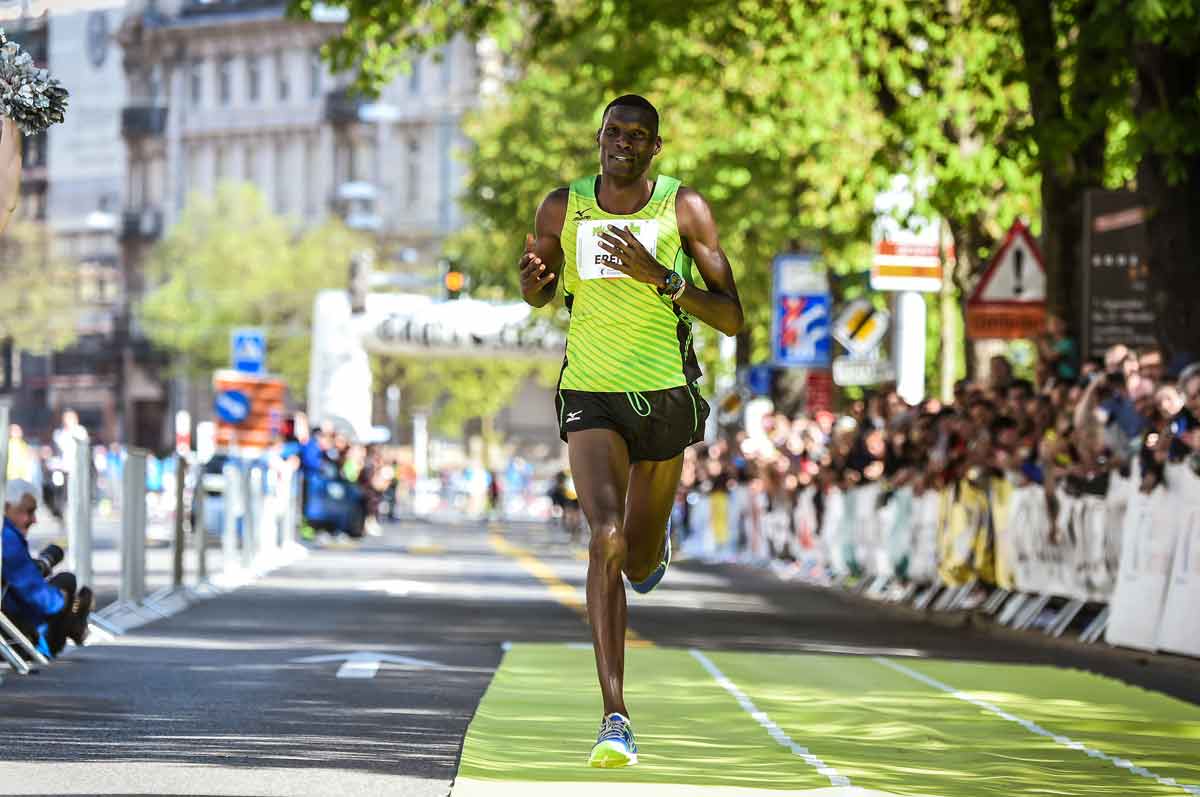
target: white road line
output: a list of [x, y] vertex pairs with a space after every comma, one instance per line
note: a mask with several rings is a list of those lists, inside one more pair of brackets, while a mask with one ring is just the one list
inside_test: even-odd
[[1112, 756], [1061, 735], [1054, 733], [1031, 721], [1016, 716], [991, 703], [971, 696], [934, 678], [927, 676], [904, 665], [879, 657], [874, 657], [874, 661], [893, 670], [996, 715], [1008, 721], [1017, 723], [1032, 733], [1048, 738], [1064, 747], [1084, 753], [1090, 757], [1106, 761], [1119, 768], [1169, 787], [1178, 787], [1188, 794], [1200, 796], [1200, 786], [1179, 783], [1173, 778], [1162, 777], [1143, 767], [1135, 765], [1129, 760]]
[[807, 748], [796, 743], [764, 712], [760, 711], [744, 692], [739, 689], [705, 654], [695, 649], [690, 649], [690, 653], [716, 681], [719, 685], [732, 695], [743, 709], [768, 732], [771, 738], [816, 769], [818, 773], [828, 778], [832, 786], [851, 786], [849, 778], [839, 774], [836, 769], [827, 765]]

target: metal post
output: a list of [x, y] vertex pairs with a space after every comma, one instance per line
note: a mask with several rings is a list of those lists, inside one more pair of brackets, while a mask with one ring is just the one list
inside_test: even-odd
[[257, 526], [262, 507], [262, 490], [261, 481], [255, 477], [253, 465], [249, 461], [243, 475], [243, 494], [245, 498], [244, 505], [242, 561], [244, 567], [248, 569], [252, 568], [258, 553], [259, 530]]
[[93, 580], [92, 555], [92, 531], [91, 460], [90, 446], [86, 441], [78, 440], [75, 445], [74, 458], [68, 481], [68, 544], [69, 568], [74, 572], [79, 586], [90, 585]]
[[140, 603], [145, 595], [146, 452], [130, 448], [128, 452], [123, 474], [122, 509], [122, 575], [119, 596], [121, 602], [135, 605]]
[[223, 517], [222, 540], [223, 568], [225, 575], [231, 575], [237, 568], [236, 562], [237, 554], [237, 519], [240, 512], [240, 487], [241, 483], [239, 469], [231, 464], [225, 464], [223, 470], [223, 484], [222, 501]]
[[198, 464], [194, 469], [195, 476], [194, 481], [192, 507], [192, 527], [193, 543], [196, 560], [196, 584], [202, 584], [207, 581], [208, 576], [207, 559], [207, 527], [204, 513], [206, 495], [203, 482], [204, 472], [204, 464]]
[[185, 515], [184, 492], [187, 463], [183, 455], [177, 453], [175, 459], [175, 479], [174, 524], [172, 570], [172, 589], [179, 589], [183, 587], [184, 569], [184, 550], [185, 546], [184, 527]]

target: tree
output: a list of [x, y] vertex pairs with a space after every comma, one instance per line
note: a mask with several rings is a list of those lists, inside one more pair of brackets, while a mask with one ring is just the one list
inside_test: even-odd
[[[1197, 90], [1200, 0], [1121, 3], [1114, 0], [790, 0], [711, 0], [688, 4], [623, 0], [582, 5], [536, 0], [513, 4], [434, 4], [417, 0], [345, 0], [350, 22], [326, 50], [335, 68], [355, 69], [368, 90], [404, 67], [410, 51], [438, 46], [454, 35], [493, 36], [509, 56], [515, 78], [501, 106], [490, 108], [469, 131], [476, 144], [468, 203], [479, 221], [463, 243], [498, 255], [512, 250], [518, 206], [527, 215], [538, 199], [532, 185], [545, 184], [565, 165], [584, 167], [598, 98], [625, 89], [641, 90], [670, 108], [703, 110], [669, 133], [684, 146], [663, 153], [662, 168], [675, 168], [713, 200], [733, 254], [751, 267], [739, 275], [751, 307], [762, 307], [770, 255], [791, 244], [821, 245], [835, 263], [860, 262], [864, 253], [850, 242], [871, 220], [870, 198], [893, 173], [932, 179], [932, 188], [916, 211], [935, 210], [951, 228], [959, 258], [955, 276], [960, 291], [970, 287], [1002, 233], [1017, 216], [1029, 218], [1043, 236], [1051, 307], [1074, 323], [1083, 194], [1088, 188], [1136, 183], [1151, 204], [1152, 276], [1157, 284], [1166, 342], [1200, 351], [1200, 312], [1190, 286], [1196, 258], [1195, 201], [1200, 190], [1200, 101]], [[293, 0], [295, 13], [307, 12], [310, 0]], [[750, 315], [749, 325], [763, 327], [763, 316]]]
[[313, 303], [319, 290], [346, 287], [350, 252], [367, 245], [363, 239], [334, 220], [297, 237], [289, 220], [273, 213], [261, 193], [250, 184], [223, 183], [212, 196], [191, 195], [181, 217], [151, 254], [146, 267], [150, 288], [139, 309], [149, 337], [159, 346], [181, 355], [179, 366], [192, 375], [206, 378], [213, 370], [229, 366], [230, 332], [237, 327], [264, 327], [268, 334], [268, 367], [287, 381], [293, 396], [303, 396], [307, 388]]
[[0, 240], [0, 339], [11, 339], [15, 348], [37, 353], [46, 353], [66, 347], [77, 338], [81, 300], [77, 287], [79, 283], [77, 266], [55, 254], [52, 235], [45, 224], [29, 221], [15, 221]]

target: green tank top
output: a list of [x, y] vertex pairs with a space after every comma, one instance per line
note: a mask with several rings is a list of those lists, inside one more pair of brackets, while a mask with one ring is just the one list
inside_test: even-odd
[[591, 176], [571, 182], [561, 241], [564, 257], [562, 280], [570, 321], [560, 388], [594, 392], [652, 391], [677, 387], [694, 382], [701, 374], [692, 346], [692, 318], [652, 286], [630, 278], [605, 264], [610, 255], [598, 246], [599, 236], [610, 224], [625, 224], [662, 265], [677, 271], [690, 284], [693, 279], [693, 261], [683, 250], [677, 224], [675, 203], [680, 180], [659, 175], [649, 202], [636, 213], [625, 215], [607, 213], [597, 205], [595, 193], [598, 177]]

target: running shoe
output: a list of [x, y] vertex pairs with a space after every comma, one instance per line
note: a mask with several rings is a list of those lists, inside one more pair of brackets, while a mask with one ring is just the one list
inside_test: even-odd
[[603, 719], [600, 728], [597, 741], [592, 750], [588, 762], [591, 767], [608, 768], [616, 768], [635, 765], [638, 760], [636, 743], [630, 720], [619, 713], [614, 712]]
[[637, 593], [644, 594], [652, 591], [664, 577], [671, 560], [671, 536], [670, 521], [668, 521], [661, 560], [659, 564], [646, 579], [640, 582], [630, 581], [630, 585]]

